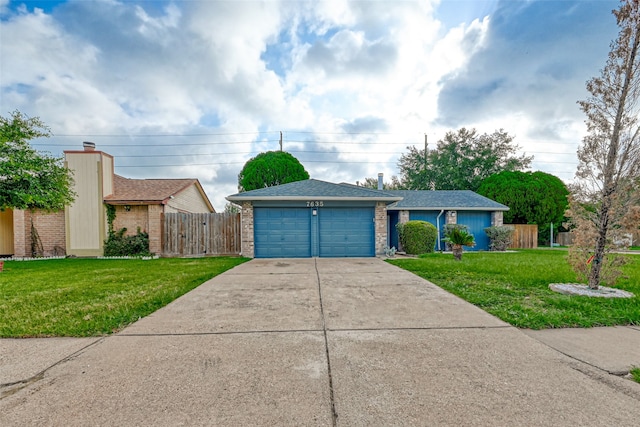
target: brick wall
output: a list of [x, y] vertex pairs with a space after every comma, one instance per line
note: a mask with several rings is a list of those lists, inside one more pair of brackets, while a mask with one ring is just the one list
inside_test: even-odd
[[147, 231], [149, 235], [149, 249], [151, 253], [157, 254], [161, 254], [162, 250], [162, 219], [163, 205], [148, 205], [148, 229]]
[[41, 256], [58, 256], [66, 254], [66, 240], [65, 217], [64, 211], [49, 213], [42, 211], [36, 211], [32, 212], [28, 211], [14, 210], [14, 257], [32, 257], [31, 226], [32, 222], [40, 238], [42, 245], [43, 253], [36, 255]]
[[27, 239], [28, 234], [25, 234], [26, 229], [25, 226], [25, 220], [26, 212], [22, 210], [13, 210], [13, 221], [14, 243], [14, 257], [27, 257], [30, 251], [30, 244]]
[[127, 228], [126, 235], [136, 235], [138, 227], [144, 232], [148, 232], [149, 228], [149, 221], [148, 206], [146, 205], [134, 206], [136, 205], [129, 206], [129, 210], [127, 211], [124, 206], [117, 205], [115, 211], [116, 215], [113, 223], [114, 231], [118, 231], [123, 228]]
[[375, 209], [375, 253], [379, 255], [384, 253], [384, 250], [387, 245], [387, 217], [386, 204], [383, 202], [377, 202]]
[[254, 223], [253, 206], [251, 202], [243, 202], [241, 208], [241, 221], [242, 225], [241, 236], [241, 245], [242, 251], [241, 255], [246, 257], [253, 258], [254, 256]]
[[156, 254], [161, 254], [162, 250], [162, 221], [163, 205], [130, 205], [127, 210], [124, 206], [116, 205], [116, 216], [113, 224], [115, 232], [123, 228], [127, 229], [125, 235], [136, 235], [139, 227], [141, 232], [147, 232], [149, 236], [149, 252]]
[[457, 211], [446, 211], [446, 219], [445, 224], [457, 224]]
[[491, 225], [494, 226], [502, 226], [504, 225], [503, 218], [503, 211], [493, 211], [491, 215]]

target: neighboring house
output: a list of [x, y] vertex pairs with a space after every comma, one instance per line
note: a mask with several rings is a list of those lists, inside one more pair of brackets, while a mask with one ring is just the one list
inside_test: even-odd
[[488, 244], [483, 228], [493, 225], [502, 225], [502, 215], [507, 207], [470, 191], [387, 191], [366, 188], [348, 184], [337, 184], [311, 179], [302, 181], [235, 194], [226, 198], [242, 207], [242, 255], [250, 257], [266, 258], [281, 257], [367, 257], [383, 254], [385, 247], [398, 246], [396, 224], [414, 219], [423, 219], [433, 223], [440, 231], [446, 223], [467, 224], [478, 242], [475, 250], [488, 250]]
[[[32, 221], [42, 243], [43, 255], [101, 256], [108, 231], [106, 204], [115, 206], [114, 231], [127, 227], [127, 234], [135, 234], [139, 229], [149, 234], [150, 252], [161, 254], [162, 214], [171, 212], [208, 213], [216, 212], [197, 179], [128, 179], [114, 174], [114, 158], [106, 153], [95, 150], [95, 144], [85, 142], [83, 151], [64, 151], [66, 164], [73, 173], [76, 200], [62, 212], [49, 213], [17, 210], [4, 212], [0, 218], [0, 255], [13, 255], [18, 258], [32, 255]], [[9, 229], [12, 234], [12, 245], [8, 245]]]

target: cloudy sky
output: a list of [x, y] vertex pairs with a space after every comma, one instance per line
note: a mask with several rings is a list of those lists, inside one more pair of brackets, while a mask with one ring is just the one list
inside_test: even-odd
[[599, 74], [618, 29], [610, 11], [618, 6], [617, 0], [427, 0], [231, 1], [82, 0], [48, 1], [0, 0], [0, 116], [17, 109], [30, 116], [38, 116], [52, 128], [53, 138], [32, 141], [35, 148], [61, 156], [64, 149], [79, 149], [85, 140], [116, 157], [116, 173], [131, 178], [199, 178], [217, 210], [224, 210], [225, 196], [237, 192], [237, 175], [246, 161], [262, 151], [278, 149], [281, 131], [284, 149], [298, 158], [313, 178], [334, 182], [356, 182], [383, 172], [387, 178], [398, 173], [397, 162], [409, 144], [423, 148], [426, 134], [431, 148], [449, 131], [465, 127], [490, 133], [503, 127], [528, 155], [534, 155], [533, 170], [542, 170], [571, 182], [575, 171], [577, 147], [585, 133], [584, 116], [575, 101], [586, 98], [585, 81]]

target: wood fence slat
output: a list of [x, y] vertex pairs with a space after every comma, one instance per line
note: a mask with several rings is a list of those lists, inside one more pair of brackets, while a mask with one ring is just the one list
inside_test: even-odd
[[504, 225], [514, 229], [511, 246], [510, 244], [509, 249], [529, 249], [538, 247], [538, 226], [535, 224], [506, 224]]
[[239, 255], [241, 250], [240, 244], [241, 220], [240, 214], [222, 213], [165, 213], [162, 218], [163, 224], [162, 247], [164, 256]]

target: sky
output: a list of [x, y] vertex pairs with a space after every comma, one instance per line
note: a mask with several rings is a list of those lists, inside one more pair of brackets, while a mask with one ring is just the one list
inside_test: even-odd
[[98, 149], [115, 156], [116, 173], [129, 178], [198, 178], [217, 211], [223, 211], [227, 196], [237, 192], [238, 173], [249, 159], [264, 151], [280, 149], [280, 131], [283, 149], [298, 158], [312, 178], [326, 181], [356, 183], [384, 172], [385, 181], [398, 174], [397, 161], [410, 145], [434, 148], [447, 132], [473, 128], [483, 134], [505, 129], [524, 154], [534, 156], [531, 170], [548, 172], [571, 183], [577, 166], [576, 150], [587, 131], [577, 101], [587, 99], [586, 81], [600, 74], [618, 30], [612, 10], [618, 7], [618, 0], [435, 0], [222, 1], [90, 0], [42, 1], [0, 0], [0, 115], [7, 117], [15, 109], [50, 126], [53, 137], [31, 141], [34, 148], [61, 157], [64, 150], [81, 149], [83, 141], [93, 141]]

